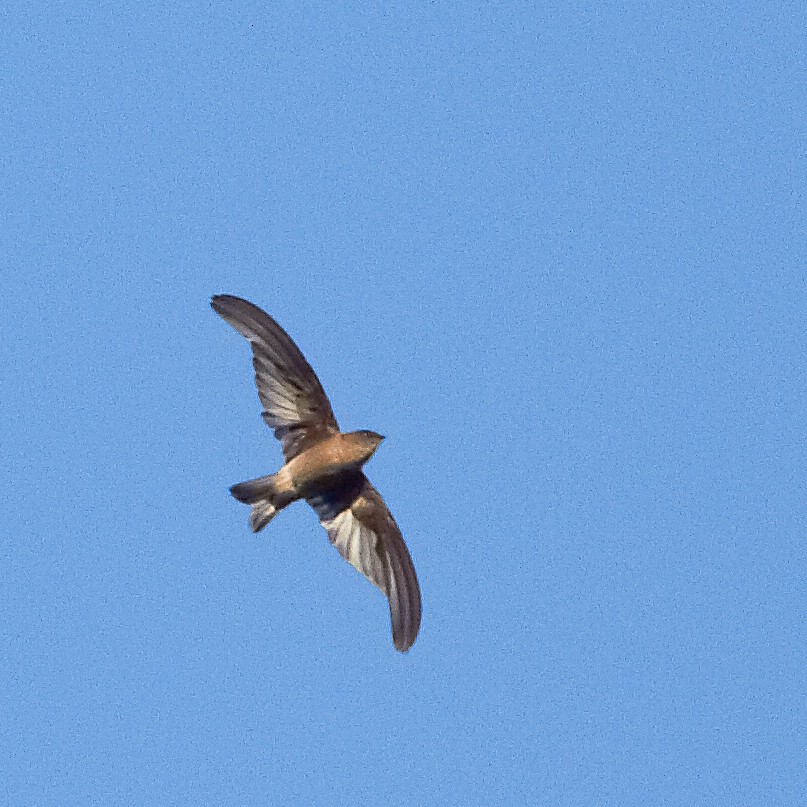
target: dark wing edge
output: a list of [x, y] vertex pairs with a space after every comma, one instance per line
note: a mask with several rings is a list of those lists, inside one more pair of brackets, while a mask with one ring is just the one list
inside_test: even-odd
[[230, 295], [215, 295], [211, 301], [212, 309], [251, 342], [256, 385], [263, 408], [263, 418], [281, 442], [287, 460], [297, 455], [305, 448], [338, 431], [338, 426], [329, 401], [317, 376], [289, 335], [263, 310], [246, 300]]
[[384, 542], [390, 570], [390, 590], [388, 595], [394, 643], [397, 650], [405, 653], [414, 644], [419, 631], [421, 619], [421, 598], [419, 585], [412, 560], [400, 531], [390, 513], [389, 515], [393, 528], [386, 534]]
[[418, 634], [421, 621], [421, 596], [415, 569], [399, 528], [382, 498], [363, 473], [357, 473], [345, 478], [340, 486], [308, 499], [309, 503], [317, 512], [331, 542], [348, 562], [383, 592], [388, 597], [394, 647], [404, 653], [411, 648]]

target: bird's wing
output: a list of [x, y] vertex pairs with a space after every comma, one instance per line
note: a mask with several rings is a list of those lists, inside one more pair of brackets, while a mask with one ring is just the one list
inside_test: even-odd
[[398, 527], [381, 496], [361, 472], [346, 474], [334, 487], [307, 499], [315, 510], [332, 543], [344, 558], [383, 592], [389, 600], [393, 639], [396, 649], [403, 652], [411, 647], [418, 634], [421, 618], [421, 599], [417, 577], [408, 551]]
[[327, 397], [316, 375], [298, 348], [282, 328], [265, 312], [248, 301], [229, 295], [217, 295], [212, 298], [211, 306], [220, 316], [251, 342], [253, 353], [253, 362], [259, 397], [263, 406], [262, 417], [280, 441], [287, 461], [305, 449], [338, 431], [338, 426]]

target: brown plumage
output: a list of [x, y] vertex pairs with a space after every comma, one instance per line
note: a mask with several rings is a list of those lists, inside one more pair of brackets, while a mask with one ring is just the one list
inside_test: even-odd
[[372, 431], [341, 433], [319, 379], [292, 340], [270, 316], [247, 300], [227, 295], [213, 296], [211, 308], [251, 342], [258, 394], [263, 407], [263, 418], [282, 445], [286, 464], [275, 474], [234, 485], [230, 491], [235, 498], [251, 505], [250, 526], [256, 532], [264, 528], [279, 511], [295, 500], [304, 499], [314, 508], [330, 540], [342, 556], [384, 593], [389, 601], [394, 646], [401, 651], [409, 650], [417, 637], [421, 616], [420, 592], [413, 564], [398, 527], [383, 500], [361, 470], [384, 438]]

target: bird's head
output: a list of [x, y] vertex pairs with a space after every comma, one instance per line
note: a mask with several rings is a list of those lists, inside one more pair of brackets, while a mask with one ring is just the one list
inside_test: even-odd
[[362, 461], [365, 462], [374, 454], [380, 444], [385, 438], [381, 435], [375, 432], [367, 430], [353, 431], [350, 435], [361, 449], [364, 456]]

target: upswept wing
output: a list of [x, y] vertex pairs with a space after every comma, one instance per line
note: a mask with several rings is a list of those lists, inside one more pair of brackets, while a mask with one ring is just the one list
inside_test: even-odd
[[315, 509], [330, 540], [344, 558], [383, 592], [389, 601], [394, 646], [402, 653], [411, 647], [418, 634], [421, 618], [421, 599], [417, 577], [408, 551], [398, 527], [382, 498], [362, 472], [346, 475], [340, 484], [308, 499], [309, 504]]
[[287, 461], [311, 446], [338, 431], [338, 426], [327, 397], [315, 373], [291, 338], [268, 314], [250, 302], [230, 295], [217, 295], [212, 298], [211, 306], [220, 316], [251, 342], [253, 353], [253, 362], [259, 397], [263, 407], [263, 418], [282, 445], [284, 455]]

